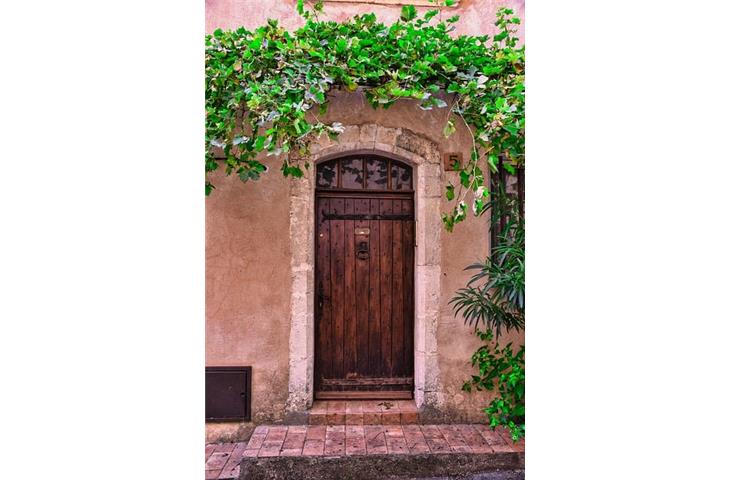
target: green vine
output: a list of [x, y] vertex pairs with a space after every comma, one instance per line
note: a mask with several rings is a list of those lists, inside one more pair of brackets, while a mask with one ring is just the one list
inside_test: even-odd
[[449, 114], [442, 133], [448, 138], [462, 122], [471, 133], [473, 141], [470, 158], [460, 168], [458, 185], [448, 185], [445, 194], [454, 205], [452, 211], [441, 216], [448, 231], [465, 218], [468, 203], [476, 215], [485, 211], [488, 193], [485, 171], [496, 172], [500, 165], [509, 170], [524, 162], [524, 47], [517, 47], [516, 26], [520, 21], [509, 8], [498, 10], [496, 24], [499, 32], [494, 36], [451, 36], [458, 16], [432, 22], [442, 12], [438, 8], [428, 11], [419, 19], [415, 7], [403, 6], [400, 20], [391, 25], [380, 23], [372, 13], [355, 16], [342, 23], [318, 20], [323, 5], [319, 1], [310, 12], [300, 0], [296, 7], [307, 23], [293, 32], [285, 31], [275, 19], [252, 31], [242, 28], [232, 31], [217, 30], [206, 38], [206, 196], [214, 189], [208, 174], [224, 164], [226, 174], [236, 174], [242, 181], [257, 180], [267, 169], [260, 154], [283, 155], [282, 173], [286, 176], [302, 177], [311, 140], [326, 134], [333, 138], [343, 131], [341, 123], [324, 124], [317, 116], [326, 112], [329, 92], [335, 87], [352, 91], [361, 88], [372, 108], [388, 108], [400, 98], [416, 99], [421, 109], [448, 108]]
[[472, 366], [478, 369], [479, 375], [472, 375], [471, 379], [463, 384], [462, 390], [469, 392], [474, 388], [479, 391], [497, 391], [497, 395], [483, 410], [488, 417], [491, 427], [503, 426], [509, 430], [514, 442], [525, 436], [525, 348], [523, 344], [515, 353], [511, 343], [500, 348], [495, 340], [491, 330], [482, 331], [478, 329], [476, 334], [484, 344], [473, 354], [471, 361]]
[[518, 195], [507, 192], [506, 184], [496, 183], [487, 206], [491, 217], [490, 229], [494, 229], [503, 220], [490, 256], [485, 261], [468, 266], [466, 270], [477, 270], [464, 288], [459, 289], [451, 300], [456, 315], [462, 315], [466, 324], [473, 325], [477, 336], [482, 344], [472, 356], [471, 364], [477, 371], [461, 388], [470, 393], [474, 387], [478, 391], [495, 391], [496, 395], [484, 410], [492, 428], [501, 425], [508, 429], [514, 441], [525, 436], [525, 348], [523, 344], [515, 353], [510, 342], [501, 349], [497, 341], [503, 331], [523, 331], [525, 326], [525, 223], [523, 206]]

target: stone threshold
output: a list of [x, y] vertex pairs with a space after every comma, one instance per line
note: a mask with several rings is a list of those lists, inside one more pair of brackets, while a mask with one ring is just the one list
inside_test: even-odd
[[338, 401], [331, 400], [327, 401], [315, 401], [308, 413], [308, 425], [395, 425], [418, 424], [419, 420], [418, 411], [414, 400], [358, 400]]
[[373, 478], [387, 478], [391, 476], [441, 476], [466, 475], [491, 471], [524, 470], [524, 440], [514, 444], [506, 430], [500, 428], [493, 431], [484, 424], [464, 424], [460, 425], [360, 425], [258, 426], [248, 442], [206, 445], [206, 479], [259, 479], [278, 478], [310, 480]]

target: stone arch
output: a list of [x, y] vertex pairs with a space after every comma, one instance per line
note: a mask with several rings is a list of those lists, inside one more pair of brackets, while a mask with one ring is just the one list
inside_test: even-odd
[[316, 164], [349, 153], [371, 153], [397, 159], [413, 166], [414, 172], [416, 223], [414, 341], [414, 397], [418, 407], [440, 408], [439, 375], [436, 334], [441, 286], [441, 211], [442, 169], [437, 144], [405, 128], [390, 128], [372, 124], [346, 125], [344, 131], [334, 142], [327, 137], [313, 142], [311, 146], [310, 165], [302, 178], [292, 180], [290, 184], [290, 237], [292, 248], [291, 267], [292, 283], [289, 349], [289, 392], [286, 411], [291, 420], [303, 415], [313, 400], [314, 344], [314, 209]]

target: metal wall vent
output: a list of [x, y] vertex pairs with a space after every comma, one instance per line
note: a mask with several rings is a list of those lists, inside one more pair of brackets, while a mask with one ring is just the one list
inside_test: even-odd
[[251, 421], [251, 366], [247, 367], [206, 367], [206, 405], [205, 410], [206, 421]]

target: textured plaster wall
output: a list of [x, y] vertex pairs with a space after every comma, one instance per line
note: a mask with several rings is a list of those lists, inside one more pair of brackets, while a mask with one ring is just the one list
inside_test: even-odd
[[[235, 177], [215, 176], [213, 181], [217, 188], [206, 201], [206, 365], [253, 365], [253, 423], [277, 421], [284, 419], [290, 389], [305, 381], [311, 372], [306, 365], [306, 353], [290, 342], [292, 307], [311, 304], [296, 301], [295, 296], [308, 294], [306, 262], [310, 255], [291, 246], [290, 233], [297, 230], [296, 223], [313, 221], [306, 212], [292, 211], [289, 199], [301, 189], [280, 174], [278, 160], [268, 156], [270, 171], [258, 182], [243, 184]], [[437, 368], [431, 370], [436, 387], [429, 393], [432, 417], [447, 420], [474, 420], [483, 418], [479, 411], [490, 398], [485, 394], [463, 394], [459, 388], [470, 372], [469, 359], [479, 343], [460, 319], [455, 319], [448, 302], [456, 289], [464, 285], [468, 275], [462, 268], [488, 254], [487, 219], [470, 218], [451, 233], [440, 231], [425, 232], [427, 241], [438, 241], [441, 269], [439, 283], [441, 295], [435, 328]], [[371, 124], [392, 128], [404, 128], [435, 144], [440, 152], [461, 151], [466, 158], [471, 141], [463, 125], [447, 140], [441, 134], [446, 118], [445, 110], [421, 111], [412, 101], [402, 101], [387, 110], [372, 110], [360, 93], [333, 92], [331, 104], [324, 121], [338, 121], [353, 126]], [[210, 32], [217, 28], [257, 27], [268, 18], [277, 18], [285, 27], [294, 28], [302, 23], [294, 11], [295, 0], [206, 0], [206, 30]], [[495, 10], [501, 5], [509, 5], [523, 16], [523, 1], [462, 0], [459, 7], [448, 13], [461, 15], [458, 34], [491, 34]], [[356, 13], [374, 11], [386, 22], [398, 18], [401, 6], [330, 3], [325, 5], [326, 19], [341, 20]], [[235, 424], [207, 424], [208, 440], [245, 437], [251, 425]], [[441, 192], [449, 181], [459, 184], [453, 172], [440, 172], [418, 181], [426, 181], [428, 193]], [[434, 216], [447, 208], [444, 198], [439, 198]], [[523, 334], [504, 339], [523, 343]], [[311, 332], [297, 332], [307, 337], [306, 344], [312, 345]], [[353, 132], [344, 132], [340, 141], [345, 142]], [[296, 268], [304, 268], [304, 275], [297, 275]], [[311, 325], [312, 319], [308, 317], [304, 325]], [[303, 315], [310, 315], [306, 306]]]
[[[292, 29], [301, 26], [305, 23], [295, 10], [296, 0], [206, 0], [206, 30], [209, 34], [217, 28], [232, 29], [243, 26], [252, 29], [264, 23], [267, 18], [277, 19], [283, 27]], [[444, 9], [444, 15], [450, 16], [458, 14], [461, 18], [456, 27], [456, 34], [480, 35], [493, 33], [495, 14], [498, 8], [505, 6], [513, 9], [524, 20], [524, 0], [461, 0], [458, 6]], [[320, 17], [324, 20], [342, 21], [356, 14], [375, 12], [379, 20], [390, 24], [400, 17], [402, 5], [388, 5], [370, 4], [355, 1], [351, 3], [325, 2], [324, 14]], [[422, 13], [434, 8], [420, 5], [417, 10]]]
[[[206, 201], [206, 366], [252, 365], [253, 369], [252, 387], [253, 391], [253, 423], [281, 420], [287, 398], [288, 376], [289, 306], [291, 287], [289, 266], [290, 246], [288, 235], [289, 223], [289, 187], [279, 172], [280, 161], [275, 161], [270, 166], [273, 171], [255, 183], [244, 184], [235, 176], [215, 175], [212, 180], [217, 189]], [[222, 434], [244, 436], [248, 429], [234, 422], [207, 428], [218, 439]]]

